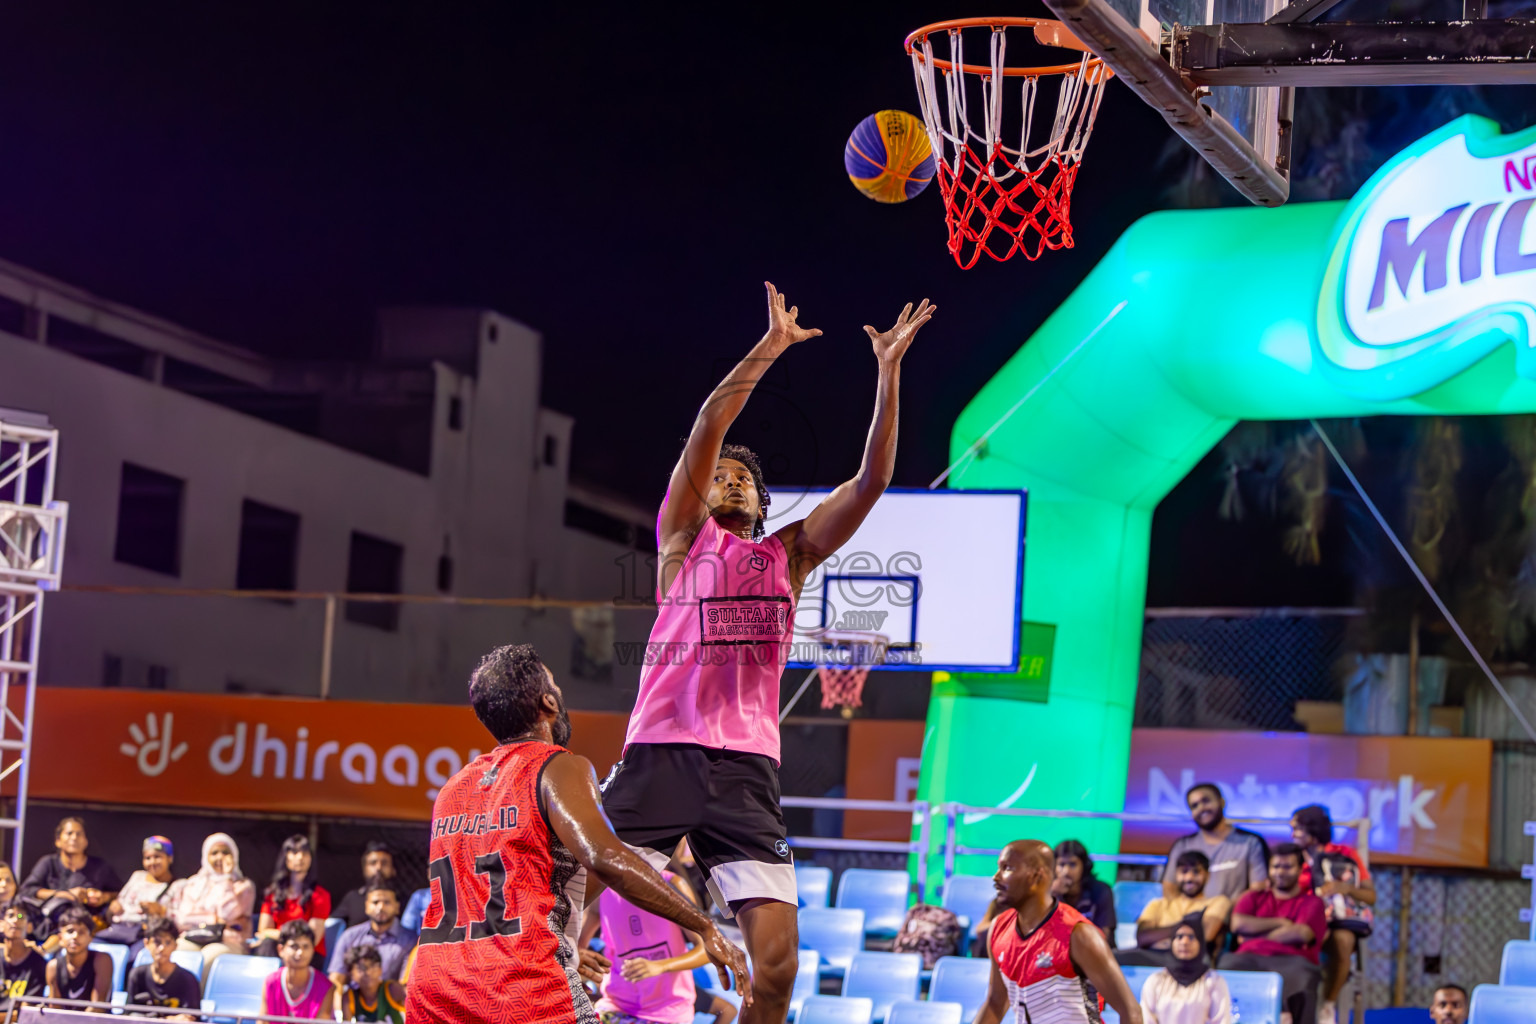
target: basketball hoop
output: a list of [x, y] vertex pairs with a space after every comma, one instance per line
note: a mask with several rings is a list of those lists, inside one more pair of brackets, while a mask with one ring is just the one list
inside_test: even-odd
[[854, 708], [860, 707], [863, 686], [872, 668], [883, 663], [890, 642], [887, 636], [873, 632], [824, 630], [812, 632], [829, 647], [827, 663], [816, 667], [822, 690], [822, 709], [840, 706], [843, 718], [851, 718]]
[[[937, 164], [937, 179], [946, 208], [948, 248], [962, 269], [972, 268], [983, 253], [1001, 262], [1018, 253], [1033, 261], [1046, 249], [1070, 248], [1073, 244], [1069, 205], [1076, 174], [1093, 129], [1104, 87], [1112, 72], [1058, 21], [1035, 18], [974, 18], [937, 22], [909, 34], [904, 45], [912, 60], [920, 106]], [[1006, 67], [1006, 35], [1009, 28], [1029, 30], [1038, 44], [1081, 51], [1075, 62], [1039, 67]], [[1035, 110], [1042, 79], [1056, 79], [1055, 111], [1047, 133], [1035, 132]], [[963, 42], [967, 29], [990, 32], [989, 64], [965, 64]], [[1005, 100], [1017, 89], [1022, 125], [1007, 136], [1017, 147], [1004, 143], [1004, 122], [1016, 116], [1005, 110]], [[948, 38], [947, 59], [934, 56], [934, 36]], [[979, 96], [980, 126], [970, 124], [971, 100]], [[970, 96], [973, 78], [980, 90]]]

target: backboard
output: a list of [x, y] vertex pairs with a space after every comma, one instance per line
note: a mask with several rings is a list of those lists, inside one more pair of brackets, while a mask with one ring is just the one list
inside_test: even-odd
[[1291, 122], [1295, 86], [1444, 84], [1449, 85], [1529, 84], [1536, 81], [1536, 21], [1487, 17], [1487, 0], [1461, 0], [1459, 20], [1433, 21], [1398, 15], [1394, 21], [1329, 21], [1338, 0], [1046, 0], [1044, 4], [1140, 98], [1150, 105], [1237, 190], [1256, 205], [1279, 206], [1289, 197]]
[[[976, 672], [1016, 670], [1019, 655], [1026, 496], [1023, 491], [976, 491], [891, 488], [883, 495], [856, 534], [806, 580], [797, 609], [790, 668], [837, 662], [834, 645], [821, 639], [822, 630], [880, 633], [890, 640], [881, 669], [915, 671], [947, 670]], [[806, 516], [831, 492], [825, 488], [773, 488], [768, 525], [769, 533]]]

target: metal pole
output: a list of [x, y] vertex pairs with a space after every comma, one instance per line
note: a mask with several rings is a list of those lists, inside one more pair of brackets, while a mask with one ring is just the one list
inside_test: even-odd
[[952, 802], [944, 803], [945, 827], [944, 862], [944, 883], [946, 884], [955, 873], [955, 850], [957, 842], [957, 818], [956, 805]]
[[1393, 987], [1393, 1006], [1400, 1006], [1404, 1003], [1408, 958], [1409, 922], [1412, 872], [1410, 866], [1404, 864], [1402, 871], [1395, 972]]
[[927, 861], [929, 852], [931, 805], [926, 802], [919, 802], [919, 808], [916, 812], [920, 817], [919, 822], [916, 870], [919, 902], [926, 902], [927, 891]]
[[332, 669], [337, 601], [335, 594], [327, 594], [325, 598], [323, 636], [322, 640], [320, 688], [320, 700], [328, 699], [331, 691]]
[[1410, 617], [1408, 684], [1408, 699], [1409, 709], [1407, 725], [1407, 734], [1411, 736], [1418, 733], [1418, 703], [1420, 659], [1420, 616], [1416, 610]]

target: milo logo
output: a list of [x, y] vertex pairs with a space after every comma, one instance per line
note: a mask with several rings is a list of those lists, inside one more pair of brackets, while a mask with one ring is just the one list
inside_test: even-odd
[[1514, 346], [1517, 374], [1536, 380], [1536, 202], [1536, 128], [1504, 137], [1492, 121], [1468, 114], [1420, 140], [1378, 172], [1345, 209], [1333, 245], [1320, 293], [1317, 343], [1320, 368], [1339, 390], [1366, 399], [1391, 400], [1412, 396], [1439, 385], [1506, 343]]

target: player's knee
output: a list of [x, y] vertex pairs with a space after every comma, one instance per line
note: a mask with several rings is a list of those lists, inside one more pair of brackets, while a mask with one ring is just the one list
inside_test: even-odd
[[792, 989], [798, 968], [798, 957], [795, 943], [775, 943], [771, 949], [763, 950], [753, 961], [753, 982], [754, 992], [775, 993], [787, 993]]

